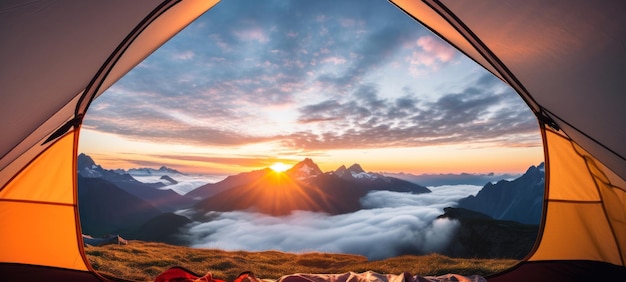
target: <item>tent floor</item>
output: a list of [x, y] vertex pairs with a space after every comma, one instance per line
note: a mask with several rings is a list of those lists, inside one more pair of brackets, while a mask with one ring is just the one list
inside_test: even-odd
[[619, 266], [603, 262], [580, 260], [562, 260], [558, 261], [540, 261], [524, 262], [511, 269], [486, 277], [489, 282], [548, 281], [626, 281], [626, 267]]
[[126, 281], [124, 280], [109, 280], [105, 278], [88, 271], [83, 271], [60, 268], [43, 266], [25, 264], [9, 263], [0, 263], [0, 280], [5, 281], [51, 281], [84, 282], [117, 281]]
[[[489, 282], [547, 281], [625, 281], [626, 277], [626, 267], [622, 267], [607, 263], [594, 261], [535, 261], [533, 262], [524, 262], [509, 270], [490, 276], [486, 277]], [[24, 264], [8, 263], [0, 263], [0, 276], [8, 281], [66, 281], [70, 282], [111, 281], [127, 281], [122, 279], [109, 280], [88, 271], [81, 271], [59, 268]]]

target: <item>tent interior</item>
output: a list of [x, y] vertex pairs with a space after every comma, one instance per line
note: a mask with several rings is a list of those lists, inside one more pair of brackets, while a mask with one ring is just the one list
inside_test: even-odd
[[[393, 0], [389, 1], [512, 87], [536, 115], [542, 133], [546, 164], [546, 184], [540, 236], [533, 251], [517, 267], [489, 277], [487, 281], [594, 281], [626, 276], [626, 139], [625, 114], [626, 96], [621, 93], [626, 86], [623, 76], [626, 66], [626, 19], [621, 14], [625, 5], [618, 1], [480, 1]], [[0, 46], [1, 75], [0, 82], [2, 127], [3, 137], [0, 141], [0, 274], [5, 277], [24, 280], [105, 281], [112, 278], [100, 275], [91, 267], [85, 255], [77, 205], [76, 157], [81, 123], [92, 101], [188, 24], [215, 5], [219, 1], [184, 1], [152, 0], [148, 1], [42, 1], [38, 2], [4, 1], [0, 4], [0, 33], [6, 38]]]

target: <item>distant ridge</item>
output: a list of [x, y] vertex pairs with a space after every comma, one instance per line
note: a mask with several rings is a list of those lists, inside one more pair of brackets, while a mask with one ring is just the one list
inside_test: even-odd
[[[123, 170], [112, 170], [106, 169], [94, 162], [92, 158], [85, 154], [80, 153], [77, 159], [77, 171], [80, 176], [86, 178], [99, 178], [107, 181], [113, 184], [117, 187], [149, 203], [153, 206], [164, 212], [171, 212], [183, 208], [189, 207], [193, 202], [190, 198], [185, 197], [170, 189], [158, 189], [166, 186], [163, 182], [149, 183], [144, 183], [137, 180], [134, 177]], [[79, 185], [79, 189], [89, 188], [89, 184]], [[174, 183], [176, 180], [169, 178], [170, 183]]]
[[165, 166], [161, 166], [159, 169], [147, 168], [132, 168], [127, 170], [126, 172], [131, 175], [136, 176], [149, 176], [154, 175], [158, 176], [167, 175], [172, 175], [177, 174], [184, 175], [184, 173], [180, 172], [179, 171]]
[[517, 222], [529, 224], [539, 224], [541, 219], [545, 181], [544, 168], [544, 162], [536, 166], [532, 166], [521, 176], [511, 181], [505, 180], [498, 181], [496, 184], [488, 183], [474, 196], [470, 196], [459, 200], [458, 207], [477, 211], [488, 215], [496, 219], [517, 221]]
[[450, 173], [444, 174], [421, 174], [417, 175], [408, 173], [391, 173], [385, 172], [384, 175], [394, 177], [423, 185], [429, 187], [433, 186], [452, 185], [477, 185], [482, 186], [490, 182], [496, 182], [502, 180], [511, 180], [523, 175], [521, 174], [511, 174], [507, 173], [503, 174], [489, 173], [482, 174], [464, 173], [454, 174]]

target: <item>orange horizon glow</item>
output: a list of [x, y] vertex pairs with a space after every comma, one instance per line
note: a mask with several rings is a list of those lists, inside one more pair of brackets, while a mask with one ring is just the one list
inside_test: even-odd
[[[513, 163], [509, 160], [492, 160], [486, 163], [472, 163], [465, 160], [460, 160], [456, 163], [446, 159], [417, 162], [413, 161], [407, 161], [400, 163], [388, 163], [368, 161], [355, 161], [351, 162], [335, 161], [326, 161], [312, 157], [313, 161], [325, 172], [334, 171], [342, 165], [349, 166], [355, 163], [360, 164], [367, 172], [405, 173], [412, 174], [444, 174], [451, 173], [455, 174], [464, 173], [476, 174], [497, 173], [524, 173], [530, 166], [541, 164], [542, 159], [533, 160], [529, 157], [527, 161]], [[123, 159], [124, 155], [117, 159], [97, 153], [93, 154], [85, 153], [92, 157], [96, 163], [107, 169], [126, 169], [144, 167], [158, 168], [164, 166], [175, 169], [184, 173], [199, 174], [229, 175], [268, 168], [278, 172], [283, 172], [306, 158], [289, 161], [284, 161], [281, 169], [275, 168], [271, 165], [248, 166], [242, 165], [229, 165], [195, 162], [190, 162], [153, 158], [149, 156], [137, 156], [138, 158], [133, 160]], [[153, 163], [152, 165], [145, 163]]]
[[[497, 173], [523, 173], [532, 165], [537, 165], [544, 161], [542, 145], [523, 147], [503, 147], [498, 144], [474, 146], [470, 144], [440, 145], [418, 147], [386, 148], [341, 149], [292, 153], [284, 153], [273, 143], [262, 144], [246, 147], [204, 147], [188, 145], [179, 145], [134, 141], [112, 134], [101, 133], [83, 129], [90, 132], [81, 136], [78, 152], [91, 156], [95, 162], [107, 169], [125, 169], [141, 167], [155, 167], [166, 166], [187, 173], [196, 174], [229, 175], [272, 167], [278, 163], [284, 164], [283, 169], [288, 169], [306, 158], [311, 158], [324, 172], [333, 171], [343, 165], [349, 166], [358, 162], [366, 171], [373, 172], [424, 174], [469, 173], [474, 174]], [[268, 152], [263, 155], [258, 152]]]

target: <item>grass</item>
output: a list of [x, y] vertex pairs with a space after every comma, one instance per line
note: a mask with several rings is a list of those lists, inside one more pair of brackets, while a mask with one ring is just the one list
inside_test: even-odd
[[252, 252], [240, 251], [231, 252], [219, 250], [199, 249], [149, 242], [129, 241], [127, 245], [110, 245], [98, 247], [86, 247], [85, 251], [90, 262], [94, 269], [103, 274], [136, 281], [152, 281], [157, 275], [173, 266], [181, 266], [201, 275], [211, 272], [214, 278], [232, 281], [242, 272], [250, 271], [260, 278], [277, 279], [286, 274], [301, 273], [343, 273], [351, 271], [358, 273], [368, 271], [387, 274], [399, 274], [407, 272], [413, 275], [442, 275], [450, 273], [465, 275], [479, 275], [484, 276], [510, 268], [519, 261], [511, 259], [468, 259], [452, 258], [436, 254], [421, 256], [404, 256], [369, 262], [366, 257], [357, 255], [322, 253], [306, 253], [298, 254], [275, 251]]

